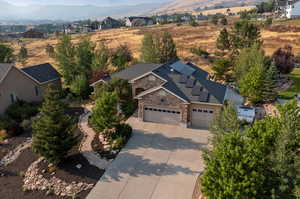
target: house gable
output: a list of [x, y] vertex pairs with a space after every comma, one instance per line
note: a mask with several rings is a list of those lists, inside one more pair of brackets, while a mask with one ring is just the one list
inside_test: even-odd
[[180, 107], [181, 103], [182, 104], [188, 103], [182, 99], [169, 91], [162, 87], [159, 87], [152, 90], [148, 92], [147, 91], [136, 97], [142, 102], [142, 103], [150, 105], [166, 106], [173, 107]]
[[158, 76], [152, 73], [148, 73], [148, 74], [132, 82], [132, 87], [134, 94], [134, 96], [140, 93], [136, 91], [139, 90], [146, 91], [152, 88], [154, 88], [160, 86], [166, 82], [166, 81], [161, 78]]

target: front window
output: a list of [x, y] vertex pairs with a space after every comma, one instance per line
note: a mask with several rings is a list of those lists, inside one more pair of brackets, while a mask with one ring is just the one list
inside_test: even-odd
[[35, 86], [35, 92], [36, 96], [39, 96], [39, 87], [37, 86]]

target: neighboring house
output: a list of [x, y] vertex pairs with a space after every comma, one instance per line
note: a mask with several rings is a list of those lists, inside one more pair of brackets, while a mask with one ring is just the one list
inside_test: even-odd
[[142, 63], [132, 66], [92, 84], [94, 86], [101, 82], [105, 82], [115, 78], [120, 78], [128, 80], [132, 85], [133, 94], [134, 98], [138, 100], [138, 116], [140, 120], [147, 122], [168, 123], [166, 124], [180, 125], [184, 127], [203, 128], [209, 128], [211, 122], [227, 100], [233, 101], [239, 105], [243, 103], [243, 98], [230, 88], [222, 84], [208, 80], [208, 73], [190, 63], [186, 64], [180, 61], [176, 61], [166, 64], [150, 64]]
[[12, 64], [0, 64], [0, 114], [4, 113], [7, 107], [12, 104], [19, 100], [23, 100], [29, 102], [33, 102], [42, 101], [45, 88], [47, 88], [50, 83], [58, 87], [61, 87], [61, 76], [50, 64], [46, 63], [47, 64], [38, 65], [24, 68], [20, 69], [16, 67]]
[[46, 36], [46, 34], [33, 29], [32, 29], [30, 30], [29, 30], [23, 33], [23, 37], [26, 38], [45, 38]]
[[125, 23], [127, 27], [145, 26], [149, 25], [153, 25], [154, 23], [153, 19], [149, 17], [126, 17], [125, 19]]
[[102, 22], [101, 20], [99, 27], [99, 30], [109, 29], [116, 28], [120, 28], [122, 24], [121, 23], [121, 22], [110, 17], [105, 18]]
[[252, 124], [254, 122], [255, 118], [255, 108], [244, 106], [239, 106], [238, 109], [238, 119], [241, 121], [246, 121], [247, 123]]
[[298, 0], [279, 0], [275, 2], [275, 7], [276, 7], [275, 11], [280, 17], [289, 18], [287, 19], [299, 18], [300, 16], [300, 1]]

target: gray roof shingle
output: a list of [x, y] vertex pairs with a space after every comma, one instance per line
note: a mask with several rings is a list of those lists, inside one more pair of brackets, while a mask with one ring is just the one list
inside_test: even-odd
[[162, 65], [160, 64], [143, 63], [139, 63], [139, 64], [134, 65], [111, 75], [111, 78], [120, 78], [128, 80], [131, 80], [144, 74], [152, 71], [158, 67]]
[[44, 64], [33, 66], [22, 68], [21, 70], [28, 75], [41, 84], [58, 79], [62, 76], [53, 68], [51, 64], [47, 63], [46, 63]]
[[224, 102], [227, 87], [224, 85], [207, 79], [209, 73], [190, 63], [186, 64], [189, 67], [195, 71], [187, 78], [192, 78], [194, 81], [194, 87], [186, 86], [186, 83], [182, 83], [182, 73], [175, 70], [171, 65], [180, 61], [176, 61], [165, 64], [150, 64], [142, 63], [132, 66], [114, 74], [110, 77], [102, 80], [108, 81], [114, 78], [120, 78], [128, 80], [132, 80], [146, 73], [151, 72], [159, 76], [167, 81], [167, 82], [161, 86], [188, 102], [200, 102], [204, 101], [198, 96], [193, 95], [193, 88], [196, 86], [201, 88], [201, 92], [208, 93], [207, 103], [219, 104], [223, 104]]

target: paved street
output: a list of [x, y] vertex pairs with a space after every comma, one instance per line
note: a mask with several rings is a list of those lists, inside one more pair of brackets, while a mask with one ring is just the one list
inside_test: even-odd
[[210, 133], [204, 130], [185, 129], [180, 127], [161, 124], [147, 123], [139, 122], [136, 118], [131, 118], [129, 122], [132, 126], [134, 130], [133, 136], [126, 146], [110, 166], [86, 199], [191, 199], [192, 194], [197, 177], [203, 169], [203, 164], [201, 160], [201, 153], [199, 149], [207, 146], [208, 140]]

